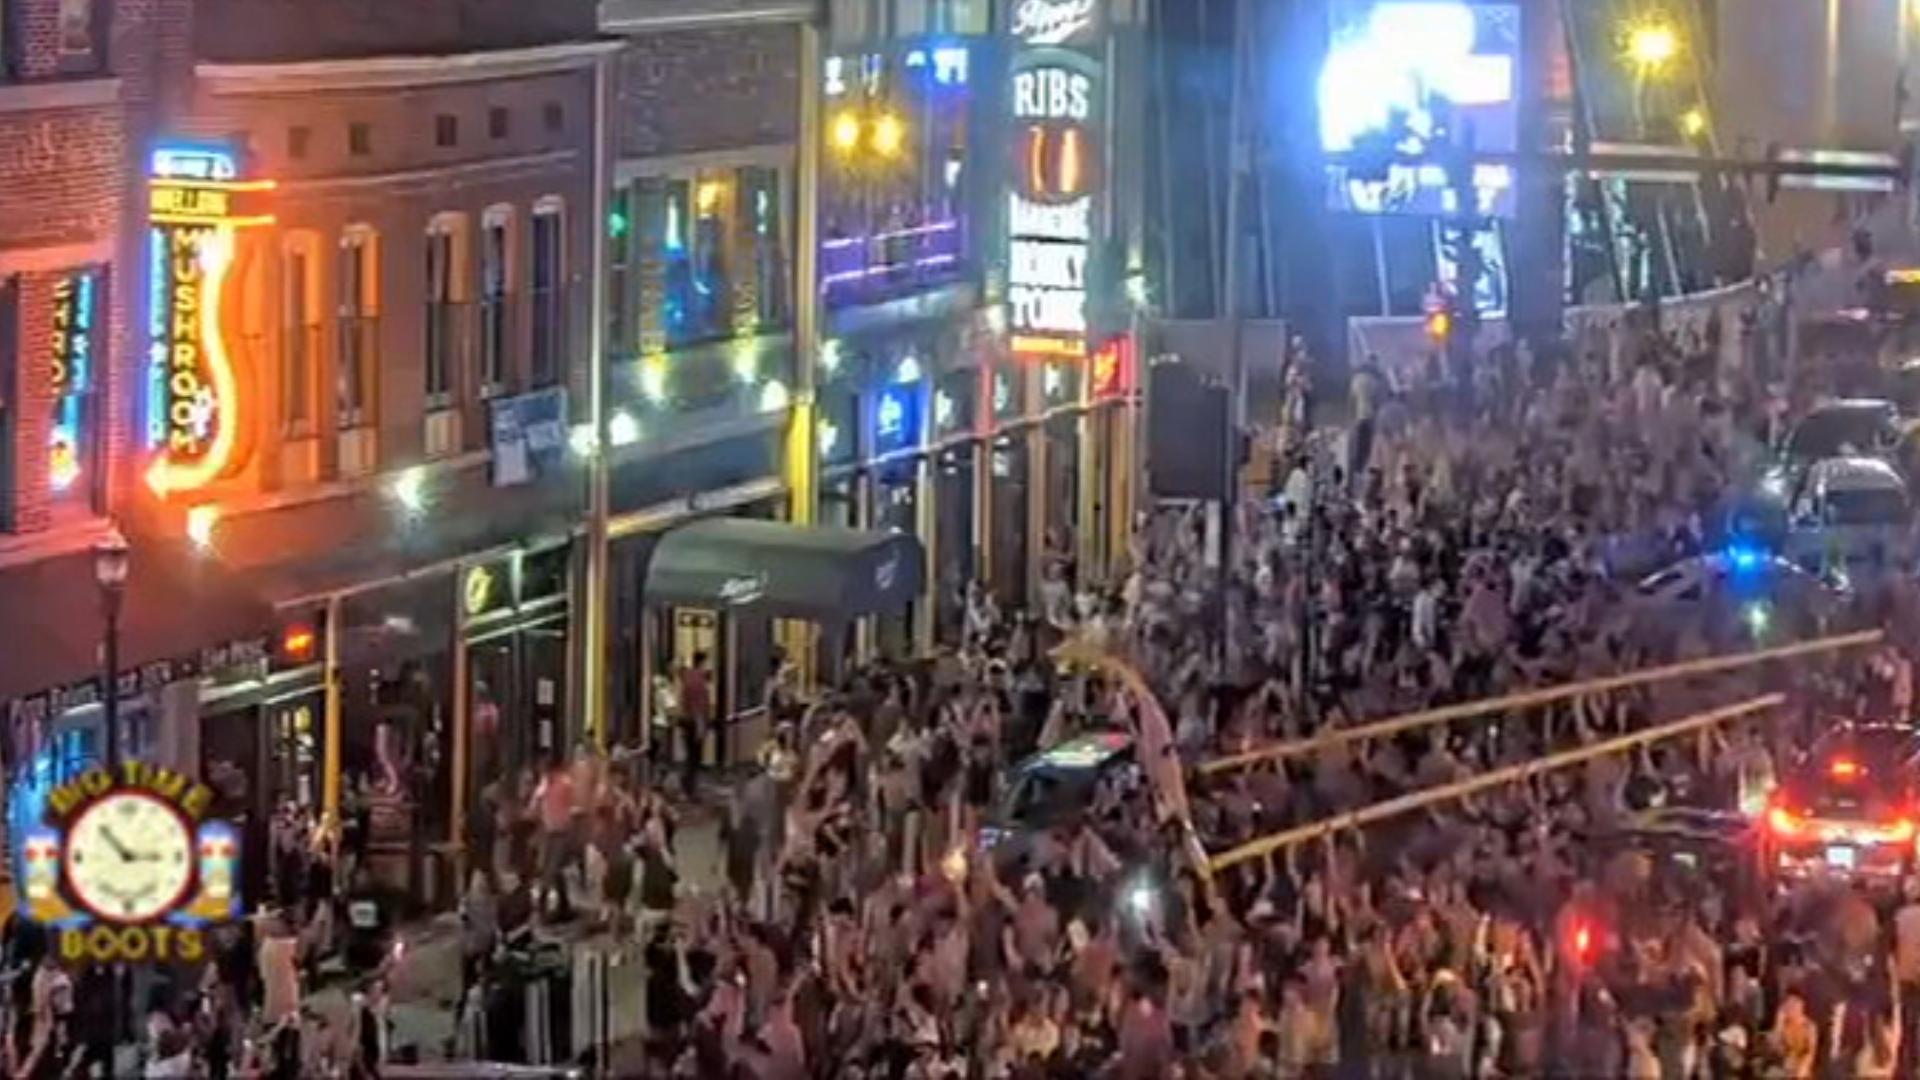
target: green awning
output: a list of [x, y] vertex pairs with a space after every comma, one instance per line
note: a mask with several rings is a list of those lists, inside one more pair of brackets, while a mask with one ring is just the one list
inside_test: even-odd
[[740, 610], [785, 617], [832, 619], [903, 611], [920, 593], [925, 574], [923, 549], [915, 537], [902, 533], [801, 526], [755, 519], [715, 518], [688, 523], [665, 534], [655, 547], [646, 574], [644, 601]]

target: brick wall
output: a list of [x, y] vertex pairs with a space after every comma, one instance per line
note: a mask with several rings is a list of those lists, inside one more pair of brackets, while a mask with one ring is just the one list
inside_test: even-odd
[[[314, 267], [322, 330], [316, 364], [319, 395], [315, 411], [322, 461], [330, 456], [338, 343], [331, 312], [337, 292], [336, 246], [348, 226], [368, 226], [379, 236], [377, 391], [379, 469], [390, 471], [421, 460], [425, 451], [425, 325], [427, 228], [438, 214], [464, 214], [467, 258], [456, 270], [465, 302], [452, 375], [455, 408], [463, 413], [462, 441], [468, 450], [486, 446], [485, 408], [477, 393], [479, 264], [483, 215], [496, 204], [512, 207], [509, 368], [517, 390], [526, 388], [532, 324], [529, 302], [530, 220], [537, 200], [560, 196], [567, 211], [568, 356], [576, 362], [567, 379], [577, 394], [584, 386], [590, 296], [592, 85], [590, 69], [390, 90], [248, 95], [215, 94], [204, 84], [191, 111], [173, 125], [183, 135], [231, 140], [244, 147], [251, 172], [278, 180], [272, 228], [249, 230], [245, 240], [261, 264], [256, 287], [267, 307], [256, 360], [260, 405], [253, 412], [259, 469], [238, 477], [234, 487], [296, 490], [301, 481], [273, 464], [283, 458], [278, 411], [282, 328], [276, 311], [283, 284], [280, 252], [290, 233], [311, 234], [320, 258]], [[436, 145], [436, 117], [455, 118], [457, 145]], [[369, 153], [350, 153], [348, 130], [363, 123], [369, 134]], [[507, 110], [507, 132], [495, 137], [488, 126], [492, 109]], [[549, 105], [560, 108], [561, 126], [551, 130], [545, 121]], [[304, 129], [305, 149], [294, 154], [294, 128]]]
[[619, 59], [616, 75], [618, 152], [622, 158], [651, 157], [781, 143], [794, 140], [797, 135], [799, 32], [794, 26], [776, 26], [708, 31], [679, 31], [633, 37]]
[[40, 247], [74, 243], [112, 234], [117, 228], [124, 144], [120, 113], [111, 107], [0, 114], [0, 249]]

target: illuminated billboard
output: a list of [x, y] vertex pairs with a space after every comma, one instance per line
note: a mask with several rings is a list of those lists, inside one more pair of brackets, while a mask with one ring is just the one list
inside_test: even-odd
[[1501, 154], [1517, 149], [1517, 103], [1519, 88], [1520, 15], [1517, 4], [1462, 3], [1458, 0], [1334, 0], [1329, 50], [1318, 84], [1321, 147], [1328, 157], [1328, 196], [1335, 211], [1448, 216], [1468, 211], [1483, 215], [1511, 216], [1514, 196], [1513, 168], [1503, 162], [1468, 163], [1474, 206], [1460, 206], [1457, 178], [1449, 174], [1446, 160], [1464, 153]]
[[1008, 8], [1008, 31], [1014, 42], [1008, 99], [1012, 116], [1012, 187], [1007, 200], [1006, 307], [1010, 351], [1018, 357], [1079, 360], [1088, 356], [1090, 263], [1094, 257], [1098, 211], [1107, 189], [1099, 168], [1102, 158], [1104, 70], [1098, 55], [1103, 11], [1098, 0], [1025, 0]]
[[242, 380], [227, 346], [227, 329], [223, 314], [227, 280], [237, 258], [236, 231], [274, 221], [258, 205], [274, 182], [240, 179], [236, 156], [225, 148], [182, 146], [156, 149], [149, 168], [149, 339], [146, 404], [146, 442], [153, 455], [145, 476], [149, 486], [161, 497], [201, 488], [227, 474], [238, 463], [241, 433]]

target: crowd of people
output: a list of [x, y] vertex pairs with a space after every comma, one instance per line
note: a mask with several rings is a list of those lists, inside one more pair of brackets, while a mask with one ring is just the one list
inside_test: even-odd
[[[1313, 1076], [1908, 1076], [1920, 1050], [1920, 886], [1886, 897], [1845, 888], [1780, 888], [1733, 844], [1693, 837], [1676, 850], [1648, 839], [1646, 810], [1663, 806], [1738, 807], [1833, 713], [1909, 716], [1920, 601], [1906, 575], [1865, 583], [1833, 606], [1757, 622], [1711, 595], [1654, 606], [1633, 587], [1641, 575], [1711, 551], [1729, 495], [1754, 469], [1779, 422], [1780, 389], [1724, 357], [1718, 324], [1679, 336], [1636, 325], [1596, 328], [1549, 352], [1505, 347], [1456, 375], [1443, 355], [1406, 371], [1360, 366], [1337, 440], [1291, 424], [1272, 497], [1244, 498], [1211, 527], [1200, 509], [1143, 514], [1118, 580], [1086, 580], [1061, 559], [1026, 612], [970, 588], [961, 640], [932, 658], [875, 662], [813, 695], [784, 663], [768, 683], [772, 731], [747, 771], [703, 778], [694, 767], [714, 706], [703, 663], [667, 680], [668, 731], [633, 753], [579, 753], [536, 774], [494, 778], [481, 790], [461, 915], [462, 988], [452, 1057], [529, 1058], [524, 1015], [504, 1024], [493, 991], [547, 939], [611, 941], [644, 971], [644, 1043], [616, 1059], [629, 1075], [711, 1078], [1259, 1078]], [[366, 887], [365, 866], [327, 856], [341, 840], [291, 818], [272, 832], [274, 915], [227, 930], [192, 994], [158, 997], [139, 1034], [145, 1075], [375, 1075], [399, 1058], [387, 979], [395, 920]], [[1195, 763], [1384, 716], [1772, 642], [1774, 635], [1857, 626], [1887, 629], [1883, 647], [1474, 718], [1203, 773]], [[1786, 690], [1791, 705], [1679, 745], [1659, 745], [1423, 807], [1389, 821], [1222, 863], [1206, 858], [1279, 831], [1753, 695]], [[5, 1075], [62, 1077], [104, 1058], [86, 1015], [102, 1001], [21, 931], [10, 934]], [[1087, 777], [1028, 784], [1016, 763], [1090, 735]], [[344, 1025], [320, 1019], [303, 998], [338, 952], [354, 985]], [[705, 881], [683, 839], [695, 822], [720, 813], [719, 874]]]

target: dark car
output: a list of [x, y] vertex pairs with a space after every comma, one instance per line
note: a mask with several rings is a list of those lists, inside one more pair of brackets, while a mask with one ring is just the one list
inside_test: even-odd
[[980, 832], [980, 845], [1004, 865], [1019, 862], [1032, 852], [1034, 842], [1050, 830], [1075, 823], [1098, 824], [1089, 817], [1100, 806], [1116, 797], [1125, 798], [1145, 791], [1146, 778], [1136, 759], [1133, 736], [1120, 730], [1104, 730], [1080, 734], [1030, 756], [1010, 769], [1000, 800]]
[[1767, 807], [1764, 834], [1773, 856], [1771, 863], [1780, 873], [1797, 877], [1836, 877], [1844, 879], [1897, 879], [1913, 867], [1916, 848], [1916, 828], [1920, 823], [1920, 730], [1903, 724], [1845, 724], [1822, 736], [1786, 775]]
[[1826, 402], [1813, 408], [1792, 429], [1781, 448], [1785, 460], [1792, 466], [1806, 466], [1823, 459], [1856, 455], [1877, 455], [1891, 452], [1901, 439], [1898, 408], [1890, 401], [1873, 398], [1846, 398]]

